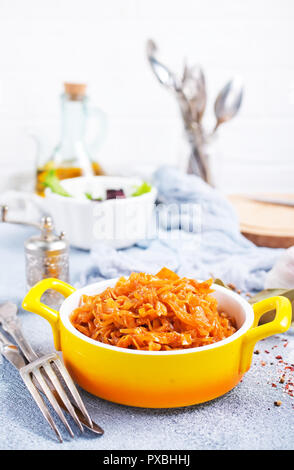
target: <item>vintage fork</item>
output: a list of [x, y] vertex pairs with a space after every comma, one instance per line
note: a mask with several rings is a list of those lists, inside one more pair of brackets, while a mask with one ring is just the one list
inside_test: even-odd
[[[83, 430], [82, 424], [92, 431], [100, 435], [104, 433], [102, 428], [92, 421], [87, 411], [72, 379], [56, 353], [50, 354], [40, 358], [36, 354], [24, 337], [17, 316], [17, 306], [10, 302], [0, 306], [0, 323], [5, 331], [13, 337], [24, 355], [30, 363], [26, 366], [22, 368], [20, 372], [22, 377], [42, 412], [56, 434], [59, 440], [62, 440], [60, 433], [53, 420], [41, 396], [38, 391], [38, 389], [44, 393], [72, 437], [74, 436], [73, 432], [68, 423], [61, 409], [62, 408], [70, 414], [82, 432]], [[52, 364], [56, 367], [74, 398], [76, 405], [72, 404], [54, 370]]]
[[[50, 363], [56, 363], [67, 385], [71, 387], [71, 385], [68, 381], [67, 373], [63, 374], [65, 369], [56, 353], [49, 354], [26, 365], [26, 364], [21, 354], [16, 346], [10, 343], [3, 333], [0, 332], [0, 346], [1, 354], [12, 364], [17, 368], [24, 382], [41, 411], [43, 415], [56, 434], [60, 442], [62, 442], [62, 437], [44, 401], [39, 393], [34, 381], [38, 381], [38, 388], [44, 392], [51, 404], [60, 417], [63, 423], [72, 437], [74, 437], [72, 430], [61, 411], [56, 399], [46, 383], [41, 372], [41, 368], [47, 370], [51, 370]], [[68, 399], [64, 390], [60, 383], [59, 384], [63, 399], [67, 402]]]
[[59, 395], [69, 412], [81, 431], [83, 431], [83, 427], [77, 416], [69, 399], [61, 383], [52, 367], [53, 363], [58, 369], [58, 370], [80, 409], [90, 424], [91, 420], [76, 388], [66, 369], [62, 363], [57, 353], [52, 353], [41, 357], [23, 367], [19, 371], [24, 382], [37, 404], [44, 417], [57, 435], [58, 439], [62, 442], [62, 437], [52, 417], [33, 380], [33, 378], [37, 381], [48, 400], [68, 431], [71, 437], [75, 436], [64, 415], [56, 398], [44, 377], [42, 372], [45, 371], [52, 382]]

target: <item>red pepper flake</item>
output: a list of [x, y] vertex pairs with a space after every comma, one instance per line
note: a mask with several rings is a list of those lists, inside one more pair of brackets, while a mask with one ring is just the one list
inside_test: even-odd
[[[286, 393], [289, 397], [294, 398], [294, 379], [293, 381], [294, 364], [283, 360], [282, 354], [278, 354], [275, 358], [280, 366], [277, 367], [277, 371], [278, 377], [276, 383], [266, 382], [273, 388], [278, 388], [277, 383], [284, 384], [282, 389], [283, 393]], [[286, 347], [288, 346], [288, 339], [281, 339], [283, 346]], [[274, 406], [282, 406], [282, 401], [278, 400], [274, 402]], [[262, 360], [260, 362], [263, 367], [268, 363]], [[259, 350], [255, 350], [254, 353], [259, 355], [260, 351]], [[265, 349], [264, 353], [268, 354], [271, 352]], [[278, 347], [278, 345], [275, 345], [270, 348], [274, 349]], [[270, 366], [274, 364], [273, 362], [269, 362]], [[292, 403], [292, 407], [294, 410], [294, 406]]]
[[285, 390], [289, 390], [289, 386], [290, 387], [294, 385], [291, 383], [287, 383], [285, 387]]

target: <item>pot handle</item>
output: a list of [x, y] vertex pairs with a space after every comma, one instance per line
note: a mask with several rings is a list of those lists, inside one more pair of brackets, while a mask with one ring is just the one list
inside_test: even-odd
[[[242, 374], [248, 371], [250, 367], [254, 348], [256, 342], [269, 336], [287, 331], [291, 325], [292, 311], [291, 303], [286, 297], [280, 296], [276, 296], [274, 297], [268, 298], [254, 304], [253, 307], [255, 319], [252, 326], [244, 336], [242, 346], [242, 350], [240, 367], [240, 371]], [[259, 321], [262, 315], [267, 312], [273, 310], [274, 308], [276, 312], [274, 320], [265, 324], [258, 326]]]
[[61, 350], [60, 342], [59, 327], [59, 312], [41, 302], [41, 297], [48, 289], [52, 289], [58, 292], [67, 297], [73, 293], [76, 289], [70, 285], [58, 279], [52, 278], [47, 278], [40, 281], [35, 285], [31, 288], [24, 298], [22, 304], [22, 308], [25, 310], [30, 311], [39, 315], [46, 319], [50, 324], [52, 328], [54, 340], [54, 343], [56, 350]]

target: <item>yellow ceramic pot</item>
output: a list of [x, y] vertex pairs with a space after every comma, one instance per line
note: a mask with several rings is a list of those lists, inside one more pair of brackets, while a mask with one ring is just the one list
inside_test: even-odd
[[[76, 382], [87, 391], [102, 398], [122, 404], [142, 407], [161, 408], [186, 406], [211, 400], [226, 393], [236, 385], [250, 366], [255, 343], [263, 338], [286, 331], [290, 327], [291, 319], [291, 305], [288, 299], [283, 297], [271, 297], [252, 306], [235, 293], [218, 285], [213, 286], [220, 309], [228, 313], [235, 319], [238, 330], [232, 336], [214, 344], [197, 348], [164, 352], [140, 351], [115, 347], [98, 342], [87, 337], [75, 329], [69, 319], [71, 313], [78, 305], [82, 294], [92, 295], [100, 293], [108, 286], [113, 287], [117, 279], [100, 282], [78, 290], [58, 279], [45, 279], [36, 284], [27, 294], [23, 302], [23, 308], [36, 313], [48, 320], [52, 327], [56, 349], [62, 351], [65, 365]], [[41, 296], [48, 289], [54, 289], [66, 297], [58, 312], [41, 303]], [[266, 311], [276, 309], [275, 319], [269, 323], [258, 326], [259, 319]]]

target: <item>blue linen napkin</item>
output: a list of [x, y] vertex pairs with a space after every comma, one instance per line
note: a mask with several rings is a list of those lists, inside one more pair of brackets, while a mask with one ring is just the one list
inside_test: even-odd
[[[243, 291], [255, 292], [263, 289], [266, 274], [271, 268], [282, 250], [256, 246], [240, 234], [237, 215], [229, 202], [221, 192], [208, 185], [197, 176], [184, 174], [171, 167], [164, 166], [157, 170], [153, 176], [153, 184], [157, 187], [159, 200], [163, 203], [159, 216], [160, 227], [153, 237], [143, 241], [128, 249], [116, 250], [99, 242], [92, 248], [90, 264], [80, 277], [80, 283], [84, 285], [105, 278], [112, 278], [140, 271], [155, 273], [164, 266], [176, 271], [179, 275], [192, 276], [199, 279], [206, 279], [210, 277], [219, 277], [225, 282], [234, 284]], [[190, 208], [194, 203], [200, 208], [199, 223], [195, 225]], [[180, 203], [182, 208], [181, 212], [174, 210]]]

